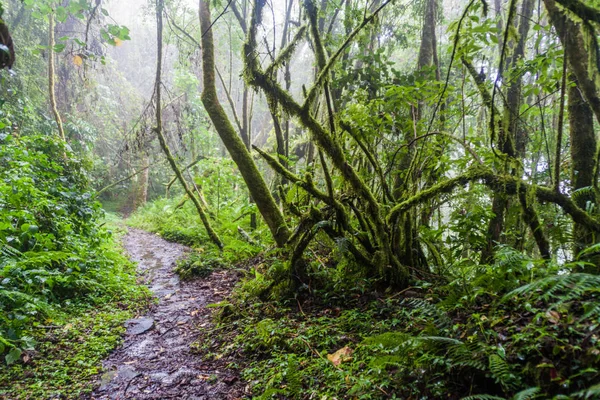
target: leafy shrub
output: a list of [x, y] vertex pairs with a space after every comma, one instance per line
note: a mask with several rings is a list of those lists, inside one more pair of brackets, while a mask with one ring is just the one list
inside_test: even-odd
[[52, 137], [36, 135], [21, 138], [3, 134], [0, 138], [0, 353], [8, 352], [5, 359], [9, 364], [18, 360], [23, 349], [29, 349], [34, 345], [28, 332], [37, 320], [55, 318], [72, 305], [91, 305], [100, 303], [108, 296], [115, 298], [133, 294], [135, 281], [126, 271], [129, 263], [116, 251], [109, 232], [101, 226], [102, 210], [88, 190], [88, 183], [85, 160], [80, 159], [62, 142]]

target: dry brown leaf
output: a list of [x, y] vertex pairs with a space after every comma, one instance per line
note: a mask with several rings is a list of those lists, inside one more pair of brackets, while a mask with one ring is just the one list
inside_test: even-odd
[[555, 311], [548, 311], [546, 314], [547, 319], [552, 323], [554, 324], [558, 324], [558, 321], [559, 323], [561, 317], [559, 313]]
[[336, 366], [339, 366], [342, 362], [346, 362], [351, 360], [352, 358], [353, 350], [346, 346], [333, 353], [334, 354], [328, 354], [326, 358]]

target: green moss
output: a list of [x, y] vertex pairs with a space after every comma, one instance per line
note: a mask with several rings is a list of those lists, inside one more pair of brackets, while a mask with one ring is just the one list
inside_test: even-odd
[[94, 376], [101, 372], [101, 361], [116, 347], [120, 344], [125, 330], [123, 323], [134, 316], [139, 298], [139, 292], [135, 292], [117, 302], [106, 299], [109, 303], [99, 308], [71, 308], [59, 321], [49, 320], [38, 326], [33, 333], [35, 339], [38, 343], [37, 350], [27, 355], [27, 362], [13, 365], [0, 371], [0, 397], [12, 399], [39, 399], [54, 398], [77, 399], [83, 394], [91, 392]]

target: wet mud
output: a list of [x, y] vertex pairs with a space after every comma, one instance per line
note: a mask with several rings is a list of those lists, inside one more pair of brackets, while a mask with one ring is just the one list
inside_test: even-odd
[[141, 278], [157, 298], [158, 302], [145, 314], [126, 322], [127, 332], [122, 346], [114, 351], [103, 364], [103, 372], [90, 399], [190, 399], [240, 399], [245, 397], [244, 386], [235, 372], [224, 368], [230, 360], [204, 361], [201, 355], [192, 353], [190, 346], [202, 331], [211, 328], [211, 310], [206, 305], [221, 301], [231, 290], [237, 279], [234, 273], [227, 271], [214, 272], [209, 278], [183, 282], [173, 271], [176, 261], [185, 256], [189, 249], [184, 246], [165, 241], [157, 235], [130, 228], [129, 232], [123, 239], [123, 243], [132, 260], [138, 262], [138, 268]]

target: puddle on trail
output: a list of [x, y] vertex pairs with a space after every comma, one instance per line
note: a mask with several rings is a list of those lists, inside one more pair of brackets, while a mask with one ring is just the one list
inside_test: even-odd
[[103, 372], [97, 381], [97, 388], [89, 398], [113, 400], [122, 399], [239, 399], [244, 397], [244, 386], [233, 372], [225, 370], [223, 361], [205, 362], [200, 355], [190, 353], [190, 344], [194, 342], [202, 325], [205, 330], [210, 321], [210, 311], [204, 306], [222, 300], [222, 293], [231, 291], [236, 279], [232, 274], [224, 271], [216, 272], [208, 279], [183, 283], [173, 271], [176, 261], [185, 256], [188, 249], [184, 246], [167, 242], [156, 235], [131, 228], [122, 243], [133, 261], [137, 262], [142, 282], [148, 285], [158, 299], [158, 304], [153, 306], [147, 314], [138, 316], [125, 324], [127, 331], [123, 345], [114, 351], [103, 364]]

